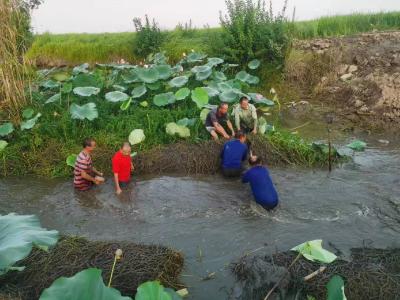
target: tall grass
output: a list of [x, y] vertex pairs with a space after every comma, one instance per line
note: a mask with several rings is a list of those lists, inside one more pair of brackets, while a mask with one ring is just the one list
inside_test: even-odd
[[25, 60], [21, 56], [21, 49], [19, 49], [19, 41], [21, 41], [21, 33], [18, 29], [24, 18], [19, 6], [21, 3], [16, 0], [2, 0], [0, 3], [0, 86], [0, 105], [5, 107], [10, 113], [11, 117], [17, 118], [20, 108], [24, 106], [29, 102], [29, 98], [26, 93], [26, 88], [30, 89], [27, 67]]

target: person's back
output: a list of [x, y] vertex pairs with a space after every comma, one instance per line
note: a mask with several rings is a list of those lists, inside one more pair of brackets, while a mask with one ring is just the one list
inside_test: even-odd
[[90, 155], [84, 151], [81, 151], [77, 157], [74, 168], [74, 184], [75, 188], [82, 191], [87, 190], [91, 187], [93, 183], [86, 179], [81, 175], [82, 171], [87, 172], [85, 173], [91, 174], [92, 170], [92, 161]]
[[230, 141], [225, 143], [223, 150], [221, 154], [222, 164], [222, 171], [225, 176], [230, 177], [240, 176], [242, 169], [242, 164], [244, 160], [246, 160], [248, 149], [247, 145], [245, 143], [246, 138], [243, 133], [239, 132], [237, 135], [237, 139]]
[[242, 182], [245, 183], [250, 183], [251, 188], [255, 199], [257, 203], [261, 205], [267, 209], [272, 209], [277, 206], [278, 202], [278, 195], [271, 179], [269, 172], [266, 168], [261, 165], [261, 160], [257, 164], [250, 169], [243, 175]]

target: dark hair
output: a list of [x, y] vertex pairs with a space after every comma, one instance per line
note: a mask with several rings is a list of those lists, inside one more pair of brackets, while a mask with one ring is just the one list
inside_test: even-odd
[[243, 131], [239, 130], [235, 133], [235, 138], [238, 139], [243, 138], [241, 137], [246, 137], [246, 135]]
[[249, 100], [246, 96], [242, 96], [239, 101], [240, 105], [244, 100], [250, 101]]
[[229, 104], [225, 102], [221, 102], [218, 106], [218, 109], [222, 108], [224, 105], [228, 105]]
[[251, 156], [248, 161], [251, 166], [255, 166], [256, 165], [262, 164], [262, 159], [258, 156]]
[[96, 141], [92, 138], [85, 138], [83, 142], [82, 143], [83, 148], [90, 147], [91, 147], [93, 142], [94, 142]]

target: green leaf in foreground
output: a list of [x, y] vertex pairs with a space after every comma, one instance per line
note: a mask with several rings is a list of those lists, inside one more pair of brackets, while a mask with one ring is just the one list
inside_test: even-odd
[[191, 127], [195, 125], [197, 119], [195, 118], [190, 119], [188, 118], [184, 118], [179, 120], [175, 123], [178, 125], [187, 127]]
[[177, 100], [183, 100], [187, 98], [190, 94], [190, 89], [185, 87], [186, 88], [182, 88], [178, 90], [175, 94], [176, 101]]
[[365, 142], [358, 140], [356, 140], [351, 143], [347, 145], [347, 147], [355, 151], [364, 151], [367, 145]]
[[6, 136], [10, 134], [14, 131], [14, 127], [12, 123], [8, 122], [0, 126], [0, 136], [2, 137]]
[[145, 135], [143, 129], [134, 129], [130, 134], [128, 139], [131, 145], [134, 145], [139, 144], [145, 140]]
[[58, 239], [58, 232], [54, 230], [49, 231], [41, 227], [39, 220], [35, 215], [17, 215], [12, 213], [0, 217], [0, 275], [4, 274], [18, 261], [23, 259], [28, 256], [31, 251], [33, 246], [36, 246], [44, 250], [56, 244]]
[[112, 91], [114, 92], [110, 92], [105, 95], [105, 99], [110, 102], [120, 102], [127, 101], [129, 98], [130, 97], [126, 94], [120, 91]]
[[318, 261], [324, 263], [330, 263], [336, 260], [337, 256], [334, 254], [322, 248], [322, 240], [314, 240], [312, 241], [308, 241], [295, 247], [290, 250], [295, 251], [296, 251], [300, 253], [307, 259], [311, 261]]
[[343, 279], [339, 276], [335, 274], [330, 280], [327, 285], [327, 300], [347, 300], [344, 290], [344, 283]]
[[248, 63], [248, 67], [253, 70], [258, 68], [259, 67], [261, 63], [258, 59], [255, 59], [253, 60]]
[[77, 158], [77, 155], [76, 154], [72, 154], [68, 156], [66, 160], [66, 164], [71, 167], [75, 167], [75, 163]]
[[155, 105], [160, 107], [168, 105], [174, 103], [176, 99], [174, 93], [170, 92], [166, 93], [164, 93], [157, 95], [153, 98], [153, 102]]
[[60, 72], [53, 74], [51, 77], [55, 80], [59, 82], [63, 82], [69, 80], [71, 78], [70, 74], [69, 74], [66, 72]]
[[147, 90], [146, 86], [145, 85], [141, 85], [136, 87], [132, 90], [131, 94], [133, 99], [139, 98], [145, 94], [146, 94]]
[[26, 121], [21, 122], [21, 130], [27, 130], [32, 129], [35, 125], [37, 121], [41, 116], [41, 113], [38, 113], [35, 117]]
[[120, 296], [122, 295], [117, 289], [106, 287], [101, 276], [101, 270], [95, 268], [91, 268], [82, 271], [69, 278], [61, 277], [54, 281], [51, 286], [43, 291], [39, 299], [40, 300], [90, 300], [133, 300], [129, 297]]
[[61, 95], [62, 94], [58, 93], [52, 96], [48, 99], [46, 100], [44, 104], [47, 104], [60, 101], [61, 99]]
[[129, 100], [123, 102], [120, 107], [121, 110], [123, 111], [127, 110], [130, 106], [132, 101], [132, 98], [127, 99]]
[[0, 140], [0, 152], [3, 151], [7, 146], [8, 144], [9, 143], [3, 140]]
[[84, 64], [77, 66], [73, 68], [72, 73], [76, 75], [77, 74], [84, 73], [88, 73], [89, 64], [88, 63], [84, 63]]
[[192, 100], [196, 103], [198, 108], [202, 108], [204, 105], [208, 104], [209, 98], [207, 91], [204, 88], [200, 87], [196, 87], [192, 92]]
[[159, 79], [159, 75], [158, 71], [154, 68], [137, 68], [135, 71], [138, 77], [142, 82], [147, 83], [154, 83]]
[[200, 119], [204, 124], [206, 120], [208, 114], [211, 110], [207, 108], [206, 108], [202, 109], [202, 110], [200, 114]]
[[94, 87], [77, 87], [73, 89], [74, 94], [75, 94], [82, 97], [89, 97], [93, 95], [97, 95], [100, 91], [100, 88]]
[[28, 108], [24, 110], [23, 109], [22, 116], [24, 119], [28, 119], [32, 117], [34, 113], [34, 110], [32, 108]]
[[158, 281], [150, 281], [142, 284], [138, 287], [136, 297], [135, 295], [135, 300], [173, 300], [172, 296], [165, 289]]
[[185, 126], [179, 125], [173, 122], [166, 124], [166, 133], [173, 136], [176, 135], [177, 135], [182, 138], [185, 138], [190, 137], [190, 129]]
[[180, 77], [176, 77], [169, 81], [169, 85], [172, 87], [178, 87], [178, 88], [183, 86], [188, 82], [189, 78], [186, 76], [178, 76]]
[[73, 119], [77, 119], [82, 120], [87, 119], [91, 121], [97, 118], [98, 116], [98, 112], [95, 103], [90, 102], [84, 105], [80, 106], [74, 103], [70, 106], [70, 110], [71, 118]]

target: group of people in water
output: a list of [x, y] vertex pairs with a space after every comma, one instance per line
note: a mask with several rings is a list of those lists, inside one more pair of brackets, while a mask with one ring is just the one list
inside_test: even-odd
[[[229, 105], [226, 103], [222, 103], [216, 108], [210, 111], [207, 116], [205, 124], [207, 130], [211, 135], [213, 139], [217, 140], [220, 136], [229, 140], [224, 145], [221, 154], [221, 169], [223, 176], [231, 178], [242, 178], [242, 182], [250, 184], [255, 201], [269, 211], [278, 205], [278, 195], [272, 181], [267, 168], [263, 166], [261, 158], [255, 155], [250, 149], [250, 144], [247, 140], [247, 134], [257, 134], [257, 117], [256, 108], [249, 101], [246, 97], [242, 97], [239, 104], [233, 109], [236, 131], [236, 133], [228, 115]], [[92, 162], [91, 155], [92, 151], [96, 148], [96, 141], [91, 138], [86, 138], [83, 142], [83, 149], [77, 157], [74, 169], [74, 185], [77, 190], [86, 191], [97, 185], [104, 183], [103, 173], [95, 169]], [[131, 156], [131, 146], [128, 142], [124, 142], [121, 147], [115, 154], [112, 159], [112, 171], [114, 175], [114, 183], [117, 196], [129, 185], [134, 167]], [[247, 159], [251, 168], [245, 171], [244, 164]], [[228, 128], [230, 131], [230, 136], [227, 132]]]

